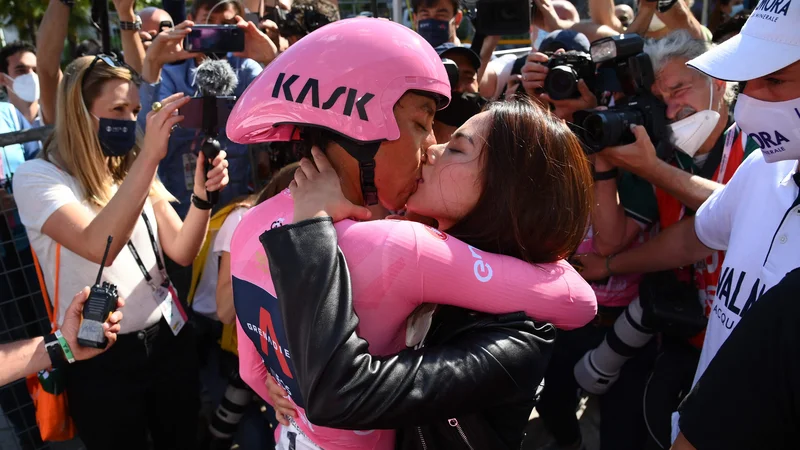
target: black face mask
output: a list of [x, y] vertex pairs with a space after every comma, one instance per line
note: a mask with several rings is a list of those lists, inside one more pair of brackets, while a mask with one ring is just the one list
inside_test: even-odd
[[435, 115], [435, 120], [449, 126], [459, 127], [465, 123], [468, 119], [479, 113], [488, 102], [487, 100], [476, 93], [459, 93], [453, 92], [451, 101], [448, 106], [444, 109], [437, 111]]
[[136, 121], [104, 118], [99, 118], [99, 123], [98, 138], [100, 142], [103, 153], [107, 156], [112, 157], [119, 157], [124, 156], [132, 150], [136, 142]]

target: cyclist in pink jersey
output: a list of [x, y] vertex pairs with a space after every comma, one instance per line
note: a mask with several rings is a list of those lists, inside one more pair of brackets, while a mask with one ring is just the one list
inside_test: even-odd
[[[385, 172], [392, 157], [391, 146], [414, 150], [413, 143], [402, 136], [410, 130], [429, 132], [431, 115], [413, 113], [414, 102], [435, 104], [431, 98], [414, 94], [389, 103], [401, 136], [378, 146], [371, 166], [363, 163], [363, 142], [353, 145], [355, 131], [306, 122], [302, 129], [280, 130], [276, 120], [258, 130], [255, 110], [260, 108], [266, 116], [283, 114], [257, 94], [236, 107], [229, 123], [248, 123], [239, 136], [229, 125], [228, 134], [235, 140], [303, 136], [303, 145], [318, 144], [326, 150], [339, 176], [328, 166], [328, 177], [341, 177], [345, 196], [356, 203], [380, 202], [368, 210], [348, 206], [343, 214], [361, 217], [380, 214], [381, 206], [398, 209], [419, 184], [417, 201], [408, 203], [409, 210], [434, 216], [441, 227], [463, 233], [473, 247], [432, 228], [402, 221], [340, 222], [337, 226], [348, 266], [336, 254], [336, 237], [329, 221], [308, 221], [324, 235], [300, 261], [287, 249], [264, 252], [258, 239], [270, 227], [277, 233], [305, 232], [304, 225], [283, 225], [310, 216], [297, 208], [320, 208], [293, 202], [288, 192], [248, 212], [234, 235], [231, 251], [234, 298], [240, 325], [241, 376], [266, 398], [265, 380], [269, 372], [288, 389], [292, 402], [307, 411], [279, 430], [278, 448], [387, 448], [415, 446], [406, 427], [417, 424], [423, 448], [454, 448], [448, 440], [468, 434], [475, 448], [511, 448], [519, 445], [535, 391], [542, 375], [553, 336], [552, 326], [532, 323], [519, 309], [569, 328], [583, 325], [593, 317], [596, 306], [591, 290], [562, 258], [578, 244], [588, 217], [590, 174], [579, 144], [563, 124], [528, 102], [496, 109], [467, 124], [452, 146], [432, 148], [422, 177], [412, 171], [412, 190], [401, 176]], [[433, 313], [433, 323], [462, 324], [449, 332], [452, 342], [432, 332], [424, 349], [410, 353], [401, 350], [426, 333], [406, 333], [406, 317], [425, 300], [496, 313], [491, 315], [444, 307]], [[338, 361], [375, 363], [383, 383], [360, 378], [372, 370], [350, 372], [327, 352], [346, 349]], [[294, 319], [308, 319], [308, 314], [287, 308], [310, 306], [327, 299], [335, 302], [323, 308], [336, 315], [291, 326]], [[466, 168], [456, 189], [466, 188], [467, 198], [460, 200], [442, 188], [458, 165]], [[259, 92], [285, 91], [279, 66], [270, 80], [269, 66]], [[294, 287], [269, 282], [283, 273], [273, 264], [285, 264], [293, 272]], [[469, 232], [488, 218], [503, 221], [483, 236]], [[356, 299], [360, 334], [370, 339], [369, 355], [365, 342], [356, 336], [351, 293]], [[392, 431], [349, 431], [324, 428], [320, 424], [349, 429], [401, 429], [396, 439]], [[310, 295], [292, 292], [300, 279]], [[539, 201], [515, 221], [525, 202]], [[529, 190], [516, 198], [508, 195], [515, 187]], [[308, 108], [292, 116], [295, 127]], [[309, 334], [297, 335], [303, 329], [321, 341], [308, 342]], [[361, 160], [360, 165], [346, 160], [348, 153]], [[314, 32], [292, 48], [311, 42]], [[364, 29], [380, 22], [363, 19]], [[471, 424], [468, 431], [461, 428], [459, 418]], [[349, 352], [356, 347], [363, 355], [353, 358]], [[496, 217], [488, 213], [498, 203]], [[434, 210], [441, 199], [448, 205]], [[449, 175], [436, 175], [436, 166]], [[491, 201], [499, 193], [505, 201]], [[317, 262], [326, 268], [317, 274]], [[353, 269], [352, 284], [346, 267]], [[515, 123], [513, 131], [503, 124]], [[419, 39], [410, 33], [405, 40]], [[506, 230], [511, 237], [497, 235]]]

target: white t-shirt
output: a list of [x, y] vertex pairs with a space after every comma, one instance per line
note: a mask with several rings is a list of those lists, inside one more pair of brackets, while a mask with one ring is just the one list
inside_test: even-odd
[[793, 179], [798, 161], [783, 161], [769, 164], [764, 161], [761, 151], [755, 151], [743, 162], [727, 185], [714, 193], [697, 211], [695, 225], [696, 235], [707, 247], [727, 251], [724, 261], [694, 382], [700, 378], [714, 356], [743, 316], [763, 293], [779, 282], [788, 272], [800, 266], [800, 206], [792, 206], [800, 190]]
[[219, 267], [219, 259], [224, 251], [230, 253], [230, 246], [233, 233], [248, 208], [241, 207], [231, 211], [214, 237], [211, 249], [208, 253], [204, 265], [203, 274], [198, 284], [193, 303], [193, 310], [217, 321], [216, 291]]
[[[13, 179], [13, 188], [21, 220], [25, 226], [29, 240], [38, 257], [52, 303], [54, 294], [56, 242], [48, 236], [41, 233], [41, 227], [54, 212], [63, 206], [72, 203], [80, 203], [92, 219], [99, 213], [100, 209], [83, 199], [82, 189], [76, 179], [45, 160], [35, 159], [26, 162], [19, 167]], [[119, 295], [125, 299], [124, 318], [121, 324], [121, 333], [128, 333], [146, 328], [157, 323], [161, 317], [159, 306], [154, 297], [152, 288], [148, 284], [126, 245], [110, 267], [104, 268], [102, 280], [117, 285]], [[60, 261], [58, 323], [62, 324], [65, 313], [75, 294], [85, 287], [94, 285], [100, 266], [79, 256], [62, 245]], [[163, 282], [163, 276], [159, 271], [145, 224], [140, 216], [131, 236], [131, 240], [156, 284]], [[144, 208], [158, 242], [158, 226], [149, 198], [145, 204]]]

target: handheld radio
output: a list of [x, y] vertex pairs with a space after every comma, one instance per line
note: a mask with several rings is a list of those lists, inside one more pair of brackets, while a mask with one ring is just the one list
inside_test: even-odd
[[106, 282], [101, 282], [102, 275], [108, 254], [113, 238], [109, 236], [103, 257], [97, 277], [96, 282], [90, 291], [89, 297], [83, 308], [83, 319], [80, 326], [77, 338], [78, 343], [83, 347], [105, 348], [108, 343], [102, 325], [116, 309], [118, 298], [117, 287], [113, 284]]

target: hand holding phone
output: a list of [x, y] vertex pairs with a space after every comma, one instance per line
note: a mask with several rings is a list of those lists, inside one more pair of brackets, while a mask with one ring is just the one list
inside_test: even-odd
[[245, 51], [245, 36], [244, 31], [237, 25], [195, 25], [185, 39], [184, 44], [184, 49], [189, 52], [202, 53], [218, 53], [241, 52]]

